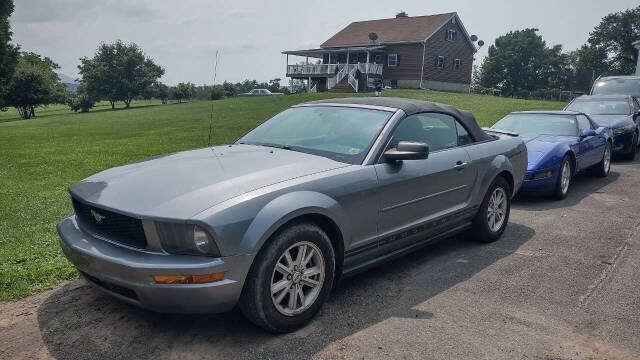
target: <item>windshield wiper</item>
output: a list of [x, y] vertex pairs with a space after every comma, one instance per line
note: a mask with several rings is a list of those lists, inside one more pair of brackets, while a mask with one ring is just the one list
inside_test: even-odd
[[292, 147], [288, 145], [277, 144], [267, 143], [253, 143], [256, 145], [267, 147], [282, 149], [287, 150], [292, 150]]

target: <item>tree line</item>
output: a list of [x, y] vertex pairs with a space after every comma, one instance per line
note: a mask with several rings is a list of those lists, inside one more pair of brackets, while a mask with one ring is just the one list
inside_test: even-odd
[[577, 50], [563, 53], [561, 45], [548, 46], [535, 28], [513, 31], [497, 38], [489, 48], [488, 53], [480, 67], [474, 70], [472, 85], [475, 91], [482, 92], [497, 91], [505, 96], [528, 97], [542, 97], [547, 93], [558, 93], [563, 90], [588, 93], [595, 79], [600, 76], [609, 75], [624, 75], [633, 74], [638, 54], [633, 45], [634, 41], [640, 40], [640, 6], [635, 8], [606, 15], [589, 35], [587, 42]]

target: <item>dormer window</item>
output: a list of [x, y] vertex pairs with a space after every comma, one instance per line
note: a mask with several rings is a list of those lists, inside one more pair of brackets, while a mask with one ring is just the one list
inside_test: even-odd
[[457, 32], [456, 30], [448, 29], [446, 33], [446, 40], [449, 41], [455, 41], [457, 38]]

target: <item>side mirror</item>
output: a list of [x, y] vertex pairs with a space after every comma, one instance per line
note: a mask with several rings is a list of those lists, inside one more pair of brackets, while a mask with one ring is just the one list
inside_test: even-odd
[[429, 146], [425, 143], [418, 142], [414, 142], [400, 141], [395, 149], [387, 150], [384, 154], [386, 161], [393, 162], [405, 160], [417, 160], [424, 159], [428, 158]]
[[584, 129], [579, 137], [584, 138], [591, 136], [595, 136], [597, 132], [591, 129]]

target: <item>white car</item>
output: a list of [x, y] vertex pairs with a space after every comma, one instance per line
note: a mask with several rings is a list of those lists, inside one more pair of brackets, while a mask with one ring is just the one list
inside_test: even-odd
[[273, 93], [266, 89], [254, 89], [246, 93], [243, 93], [237, 95], [239, 96], [267, 96], [284, 95], [281, 93]]

